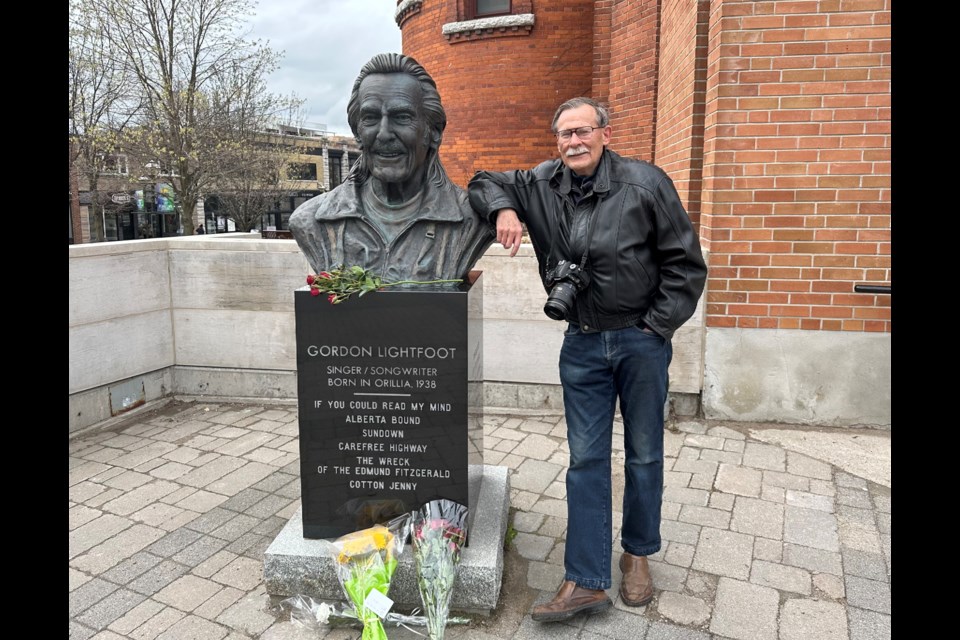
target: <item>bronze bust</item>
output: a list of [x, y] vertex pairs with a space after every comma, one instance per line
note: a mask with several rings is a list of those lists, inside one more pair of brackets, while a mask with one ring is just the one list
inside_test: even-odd
[[413, 59], [400, 53], [378, 54], [363, 66], [354, 84], [347, 109], [349, 125], [361, 148], [361, 156], [341, 185], [302, 204], [293, 213], [288, 224], [299, 247], [317, 273], [340, 265], [370, 268], [385, 281], [455, 279], [464, 278], [495, 238], [495, 228], [471, 209], [466, 192], [451, 181], [441, 165], [438, 153], [447, 119], [433, 78]]

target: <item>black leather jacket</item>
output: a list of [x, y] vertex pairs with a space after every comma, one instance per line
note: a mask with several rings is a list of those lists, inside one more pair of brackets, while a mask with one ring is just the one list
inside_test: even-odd
[[[588, 258], [585, 269], [590, 275], [589, 285], [579, 292], [567, 320], [580, 326], [584, 332], [618, 329], [642, 323], [669, 341], [678, 328], [692, 316], [704, 287], [707, 271], [698, 240], [671, 179], [660, 168], [644, 161], [625, 158], [606, 148], [594, 176], [593, 188], [577, 204], [571, 192], [573, 174], [557, 159], [547, 161], [529, 170], [476, 173], [468, 185], [470, 203], [478, 212], [491, 218], [501, 208], [514, 208], [527, 227], [539, 264], [540, 274], [547, 292], [551, 291], [545, 274], [561, 258], [580, 264], [586, 239], [590, 235]], [[592, 235], [588, 232], [590, 216], [596, 216]], [[570, 223], [560, 224], [565, 213]]]

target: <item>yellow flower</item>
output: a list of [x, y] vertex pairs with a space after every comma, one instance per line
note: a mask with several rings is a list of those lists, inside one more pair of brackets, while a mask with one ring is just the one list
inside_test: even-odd
[[393, 535], [384, 525], [376, 525], [370, 528], [350, 533], [339, 538], [336, 542], [340, 549], [337, 561], [341, 564], [345, 564], [353, 557], [366, 554], [375, 551], [380, 551], [388, 548], [393, 539]]

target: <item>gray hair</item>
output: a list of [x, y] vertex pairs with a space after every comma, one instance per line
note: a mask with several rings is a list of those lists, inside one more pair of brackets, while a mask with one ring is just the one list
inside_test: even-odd
[[584, 105], [591, 106], [596, 111], [597, 127], [606, 127], [609, 123], [609, 112], [607, 108], [591, 98], [585, 97], [575, 97], [565, 102], [558, 107], [553, 117], [551, 125], [551, 129], [553, 133], [557, 134], [557, 123], [560, 116], [564, 111], [577, 108]]

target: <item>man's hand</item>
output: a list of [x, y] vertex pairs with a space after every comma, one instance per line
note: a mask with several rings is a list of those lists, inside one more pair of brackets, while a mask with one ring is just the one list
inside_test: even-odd
[[516, 211], [510, 208], [499, 209], [496, 219], [497, 242], [501, 243], [504, 248], [511, 249], [510, 257], [514, 257], [518, 251], [521, 243], [523, 228]]

